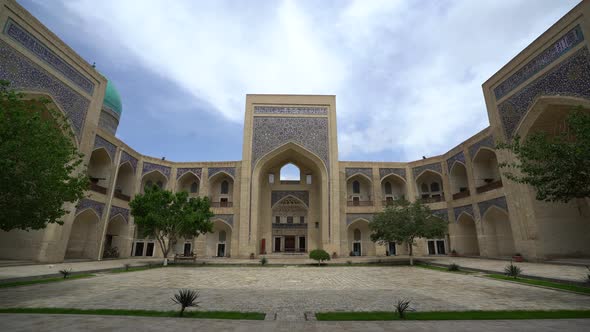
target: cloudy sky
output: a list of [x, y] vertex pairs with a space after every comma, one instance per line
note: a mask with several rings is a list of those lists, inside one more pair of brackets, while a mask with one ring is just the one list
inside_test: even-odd
[[336, 94], [340, 160], [407, 161], [443, 153], [488, 125], [481, 84], [579, 2], [562, 0], [397, 1], [393, 0], [322, 1], [269, 0], [265, 1], [93, 0], [23, 0], [18, 1], [90, 63], [95, 62], [98, 70], [115, 83], [122, 96], [124, 110], [117, 136], [141, 153], [176, 161], [241, 160], [245, 95], [249, 93], [280, 94]]

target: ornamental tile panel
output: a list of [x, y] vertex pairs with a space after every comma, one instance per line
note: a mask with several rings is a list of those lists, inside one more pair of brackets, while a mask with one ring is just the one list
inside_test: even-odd
[[380, 168], [379, 171], [380, 179], [382, 179], [387, 176], [391, 174], [395, 174], [400, 176], [405, 179], [406, 179], [406, 169], [404, 168]]
[[416, 177], [426, 170], [430, 170], [438, 173], [442, 175], [442, 168], [441, 163], [431, 163], [433, 164], [429, 164], [415, 167], [411, 170], [413, 170], [414, 179], [415, 181]]
[[167, 166], [157, 164], [146, 162], [144, 162], [143, 165], [142, 176], [147, 173], [151, 172], [155, 170], [159, 171], [167, 178], [169, 178], [170, 174], [171, 168]]
[[254, 106], [254, 114], [278, 114], [301, 115], [328, 115], [328, 107], [295, 107], [273, 106]]
[[33, 92], [44, 93], [50, 95], [58, 106], [64, 111], [71, 124], [78, 141], [80, 140], [90, 101], [39, 66], [18, 52], [6, 43], [0, 40], [0, 79], [11, 82], [10, 88]]
[[271, 151], [289, 142], [295, 143], [316, 154], [325, 164], [329, 173], [328, 123], [328, 119], [324, 117], [307, 117], [303, 118], [285, 117], [255, 117], [253, 124], [252, 155], [252, 170], [258, 160]]
[[129, 162], [133, 168], [134, 172], [136, 171], [137, 167], [138, 160], [125, 151], [122, 151], [122, 152], [119, 165], [121, 165], [126, 162]]
[[128, 223], [129, 221], [129, 217], [130, 213], [129, 209], [124, 208], [112, 205], [110, 211], [109, 217], [109, 221], [113, 219], [115, 216], [120, 215], [124, 218], [125, 222]]
[[534, 58], [497, 86], [497, 87], [493, 90], [497, 101], [528, 79], [552, 63], [584, 40], [584, 37], [581, 29], [579, 25], [578, 25], [569, 31], [558, 40]]
[[104, 208], [104, 203], [99, 202], [89, 199], [85, 198], [80, 200], [78, 204], [77, 203], [76, 215], [87, 209], [91, 209], [95, 211], [100, 218], [102, 218], [102, 216]]
[[296, 197], [304, 203], [309, 207], [309, 192], [307, 191], [272, 191], [271, 196], [271, 206], [273, 206], [278, 202], [285, 197], [290, 196]]
[[498, 110], [501, 122], [508, 139], [512, 139], [517, 128], [526, 113], [538, 97], [543, 96], [569, 96], [590, 99], [590, 54], [587, 48], [583, 47], [561, 63], [498, 105]]
[[480, 148], [485, 147], [495, 150], [495, 141], [493, 136], [488, 136], [474, 144], [468, 148], [469, 153], [472, 160], [473, 160], [477, 152]]
[[93, 150], [99, 149], [100, 148], [104, 148], [107, 152], [112, 161], [113, 161], [116, 153], [116, 149], [117, 149], [115, 145], [102, 137], [98, 135], [95, 135], [94, 147]]
[[477, 203], [480, 211], [480, 216], [484, 217], [483, 216], [488, 209], [493, 206], [496, 206], [501, 208], [506, 211], [508, 211], [507, 203], [506, 200], [505, 196], [501, 196], [493, 199]]
[[4, 28], [4, 33], [25, 48], [31, 52], [40, 59], [62, 74], [79, 87], [90, 95], [92, 95], [94, 88], [94, 84], [87, 78], [75, 69], [53, 52], [44, 44], [13, 21], [8, 19]]
[[372, 168], [345, 168], [345, 172], [346, 178], [348, 178], [356, 174], [362, 174], [366, 176], [372, 181], [372, 175], [373, 173]]
[[432, 214], [447, 221], [449, 220], [448, 213], [447, 209], [440, 209], [438, 210], [431, 210]]
[[234, 215], [232, 214], [217, 214], [219, 215], [215, 215], [212, 219], [211, 217], [212, 220], [219, 219], [223, 220], [224, 221], [230, 225], [233, 229], [233, 223]]
[[209, 178], [210, 178], [216, 174], [222, 172], [224, 172], [230, 175], [231, 175], [231, 177], [235, 179], [235, 167], [212, 167], [208, 168], [209, 173], [208, 174]]
[[451, 157], [452, 158], [447, 159], [447, 163], [449, 174], [455, 162], [460, 162], [464, 165], [466, 165], [465, 156], [462, 150], [460, 152]]
[[474, 216], [473, 207], [471, 204], [468, 205], [456, 207], [452, 210], [454, 210], [455, 218], [455, 222], [457, 222], [460, 215], [464, 212], [468, 214], [472, 217], [475, 218]]
[[191, 172], [196, 175], [199, 180], [201, 179], [202, 172], [202, 168], [178, 168], [177, 171], [176, 179], [178, 179], [183, 175], [188, 172]]
[[353, 222], [359, 219], [364, 219], [369, 221], [369, 222], [373, 220], [373, 218], [374, 214], [370, 213], [347, 213], [346, 216], [346, 222], [347, 226], [351, 225]]

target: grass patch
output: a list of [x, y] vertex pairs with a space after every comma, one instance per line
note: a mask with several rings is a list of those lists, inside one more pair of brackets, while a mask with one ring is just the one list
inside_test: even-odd
[[[109, 309], [84, 309], [62, 308], [0, 308], [0, 313], [23, 313], [46, 314], [68, 314], [91, 315], [124, 316], [159, 317], [179, 317], [179, 311], [165, 311], [143, 310]], [[185, 311], [183, 318], [221, 319], [248, 320], [264, 320], [266, 314], [255, 312], [216, 311]]]
[[503, 280], [511, 281], [526, 284], [541, 286], [562, 290], [577, 292], [579, 293], [590, 294], [590, 287], [559, 283], [548, 281], [532, 279], [524, 278], [515, 278], [503, 275], [497, 274], [487, 274], [486, 277]]
[[422, 263], [418, 263], [413, 265], [415, 267], [423, 268], [433, 270], [445, 272], [455, 273], [466, 274], [470, 274], [473, 272], [463, 270], [455, 271], [449, 271], [447, 267], [443, 267], [431, 265], [429, 265]]
[[148, 270], [159, 268], [163, 268], [165, 266], [159, 265], [155, 266], [139, 266], [131, 267], [128, 269], [122, 268], [114, 270], [111, 270], [110, 273], [118, 273], [135, 272], [139, 271]]
[[[555, 319], [578, 318], [590, 318], [590, 310], [558, 310], [554, 311], [460, 311], [438, 312], [414, 312], [406, 313], [406, 320], [486, 320], [509, 319]], [[371, 321], [400, 320], [397, 313], [391, 312], [327, 312], [323, 313], [316, 313], [316, 319], [320, 321]]]
[[0, 283], [0, 288], [4, 288], [22, 286], [38, 284], [43, 284], [48, 283], [59, 282], [78, 279], [90, 278], [96, 276], [93, 274], [76, 274], [72, 275], [65, 279], [62, 277], [49, 278], [20, 281], [10, 282], [4, 283]]

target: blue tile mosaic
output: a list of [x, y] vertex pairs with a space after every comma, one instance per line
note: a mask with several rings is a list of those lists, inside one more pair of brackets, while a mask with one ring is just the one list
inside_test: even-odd
[[414, 179], [421, 174], [424, 170], [429, 170], [433, 171], [442, 175], [442, 168], [441, 163], [433, 163], [425, 165], [419, 166], [413, 168], [413, 173]]
[[501, 196], [493, 199], [477, 203], [480, 211], [480, 216], [483, 216], [488, 209], [493, 206], [497, 206], [506, 211], [508, 211], [507, 203], [506, 200], [505, 196]]
[[98, 135], [95, 135], [94, 147], [93, 150], [95, 150], [99, 148], [104, 148], [107, 152], [112, 161], [114, 160], [116, 152], [116, 146], [102, 137]]
[[483, 139], [470, 146], [469, 145], [468, 151], [472, 161], [475, 157], [480, 148], [485, 147], [495, 150], [495, 145], [496, 147], [495, 141], [493, 136], [488, 136]]
[[451, 158], [447, 159], [447, 163], [449, 174], [455, 162], [460, 162], [464, 165], [466, 165], [465, 156], [462, 150], [460, 152], [452, 156]]
[[177, 171], [176, 179], [179, 179], [180, 177], [188, 172], [190, 172], [196, 175], [199, 180], [201, 179], [202, 172], [202, 168], [178, 168]]
[[120, 215], [121, 215], [127, 224], [129, 221], [129, 217], [130, 213], [129, 209], [124, 208], [112, 205], [110, 211], [109, 217], [109, 221], [113, 219], [115, 216]]
[[272, 191], [271, 196], [271, 206], [273, 206], [278, 202], [285, 197], [290, 196], [296, 197], [297, 198], [302, 201], [305, 205], [309, 206], [309, 192], [307, 191]]
[[328, 107], [295, 107], [273, 106], [254, 106], [254, 114], [278, 114], [301, 115], [328, 115]]
[[469, 214], [472, 218], [475, 218], [473, 207], [470, 203], [469, 205], [467, 205], [456, 207], [454, 208], [455, 222], [457, 222], [459, 217], [462, 214], [460, 213], [465, 213]]
[[406, 169], [404, 168], [380, 168], [379, 171], [380, 179], [382, 179], [391, 174], [395, 174], [398, 175], [403, 178], [406, 179]]
[[356, 174], [362, 174], [366, 176], [372, 181], [372, 178], [373, 172], [372, 168], [345, 168], [345, 172], [346, 178], [348, 178]]
[[85, 210], [90, 209], [94, 210], [101, 219], [103, 212], [105, 206], [104, 203], [98, 202], [90, 199], [84, 198], [79, 201], [77, 205], [76, 211], [76, 215], [77, 215]]
[[227, 173], [228, 174], [233, 178], [235, 179], [235, 167], [212, 167], [208, 168], [208, 174], [209, 178], [221, 172]]
[[126, 162], [129, 162], [133, 168], [134, 172], [136, 171], [137, 167], [138, 160], [125, 151], [122, 151], [119, 165], [121, 165]]
[[146, 162], [144, 161], [143, 165], [142, 176], [147, 173], [151, 172], [155, 170], [159, 171], [167, 178], [169, 178], [170, 174], [171, 168], [167, 166], [157, 164]]

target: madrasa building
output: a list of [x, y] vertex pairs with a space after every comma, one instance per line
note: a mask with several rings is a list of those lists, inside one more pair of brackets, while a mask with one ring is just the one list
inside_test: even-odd
[[[374, 215], [396, 198], [423, 201], [437, 215], [449, 222], [448, 235], [442, 238], [417, 240], [414, 251], [417, 255], [445, 255], [452, 251], [464, 256], [507, 257], [519, 253], [529, 260], [590, 256], [590, 213], [587, 199], [566, 203], [537, 202], [533, 188], [509, 181], [498, 168], [498, 163], [514, 161], [512, 154], [495, 149], [496, 143], [542, 131], [557, 133], [562, 130], [565, 117], [577, 105], [590, 108], [590, 0], [581, 2], [485, 82], [482, 86], [490, 125], [442, 155], [410, 162], [352, 162], [338, 160], [336, 95], [273, 95], [255, 94], [246, 96], [242, 160], [227, 162], [203, 161], [169, 161], [140, 154], [115, 136], [119, 121], [133, 121], [122, 117], [122, 99], [114, 85], [14, 0], [0, 0], [0, 79], [8, 81], [28, 99], [45, 97], [70, 120], [78, 150], [84, 154], [91, 183], [84, 200], [66, 206], [70, 212], [63, 219], [64, 225], [50, 224], [44, 230], [0, 232], [0, 258], [55, 262], [71, 259], [99, 260], [115, 253], [120, 257], [163, 256], [155, 239], [142, 237], [130, 213], [129, 202], [148, 185], [156, 185], [171, 191], [186, 191], [192, 196], [208, 196], [212, 202], [214, 233], [180, 241], [172, 251], [179, 254], [195, 252], [198, 257], [246, 257], [264, 255], [302, 255], [318, 247], [338, 256], [379, 256], [408, 254], [407, 246], [398, 243], [376, 244], [371, 241], [369, 225]], [[299, 179], [281, 181], [281, 168], [291, 163], [299, 169]]]

